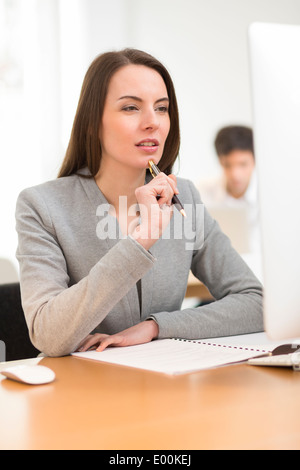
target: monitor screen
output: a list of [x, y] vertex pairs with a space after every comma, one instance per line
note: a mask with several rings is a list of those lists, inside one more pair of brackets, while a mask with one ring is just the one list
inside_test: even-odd
[[300, 332], [300, 26], [257, 23], [253, 23], [249, 29], [249, 45], [253, 106], [255, 155], [257, 167], [262, 245], [262, 254], [264, 289], [264, 314], [266, 334], [272, 339], [300, 338]]

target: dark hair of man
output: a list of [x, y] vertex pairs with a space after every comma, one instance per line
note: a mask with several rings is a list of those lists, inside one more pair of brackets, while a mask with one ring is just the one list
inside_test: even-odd
[[68, 176], [76, 173], [87, 166], [92, 177], [98, 173], [101, 162], [101, 143], [99, 139], [99, 132], [102, 121], [103, 111], [109, 84], [112, 77], [120, 68], [130, 64], [141, 65], [154, 69], [160, 74], [164, 81], [167, 89], [169, 101], [170, 130], [166, 140], [162, 157], [159, 163], [160, 170], [170, 175], [179, 151], [180, 139], [178, 108], [173, 82], [167, 70], [157, 59], [142, 51], [134, 49], [125, 49], [117, 52], [109, 52], [99, 55], [91, 64], [85, 76], [82, 87], [69, 143], [58, 177]]
[[253, 133], [251, 128], [243, 126], [234, 126], [228, 126], [223, 128], [218, 132], [214, 142], [217, 155], [219, 156], [225, 156], [229, 154], [235, 150], [239, 150], [250, 151], [254, 155]]

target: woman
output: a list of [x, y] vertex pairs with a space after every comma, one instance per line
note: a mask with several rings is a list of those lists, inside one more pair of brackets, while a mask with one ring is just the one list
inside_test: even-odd
[[[94, 60], [85, 77], [68, 148], [58, 179], [23, 191], [18, 198], [16, 215], [19, 240], [17, 255], [19, 262], [23, 306], [32, 342], [41, 351], [50, 356], [66, 355], [78, 349], [96, 348], [100, 351], [111, 345], [126, 346], [150, 341], [156, 338], [178, 337], [191, 339], [262, 331], [262, 289], [260, 284], [230, 244], [215, 222], [203, 208], [199, 195], [191, 182], [176, 178], [170, 172], [179, 152], [179, 123], [176, 98], [172, 81], [165, 67], [153, 57], [141, 51], [127, 49], [123, 51], [103, 54]], [[216, 301], [209, 305], [193, 309], [181, 310], [190, 269], [209, 289]], [[177, 193], [188, 213], [186, 220], [173, 207], [170, 200]], [[147, 170], [150, 158], [159, 166], [161, 173], [153, 179]]]

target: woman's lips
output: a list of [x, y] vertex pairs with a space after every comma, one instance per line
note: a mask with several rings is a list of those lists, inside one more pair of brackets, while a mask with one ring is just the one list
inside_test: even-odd
[[159, 143], [156, 139], [144, 139], [137, 144], [135, 145], [143, 151], [147, 152], [148, 153], [152, 153], [156, 151], [158, 149]]

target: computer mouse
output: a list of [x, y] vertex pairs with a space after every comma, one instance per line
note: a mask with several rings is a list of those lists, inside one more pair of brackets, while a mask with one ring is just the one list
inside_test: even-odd
[[33, 385], [37, 385], [44, 384], [52, 382], [55, 378], [55, 374], [52, 370], [47, 367], [40, 365], [20, 365], [18, 366], [9, 367], [1, 371], [2, 375], [9, 379], [27, 384]]

